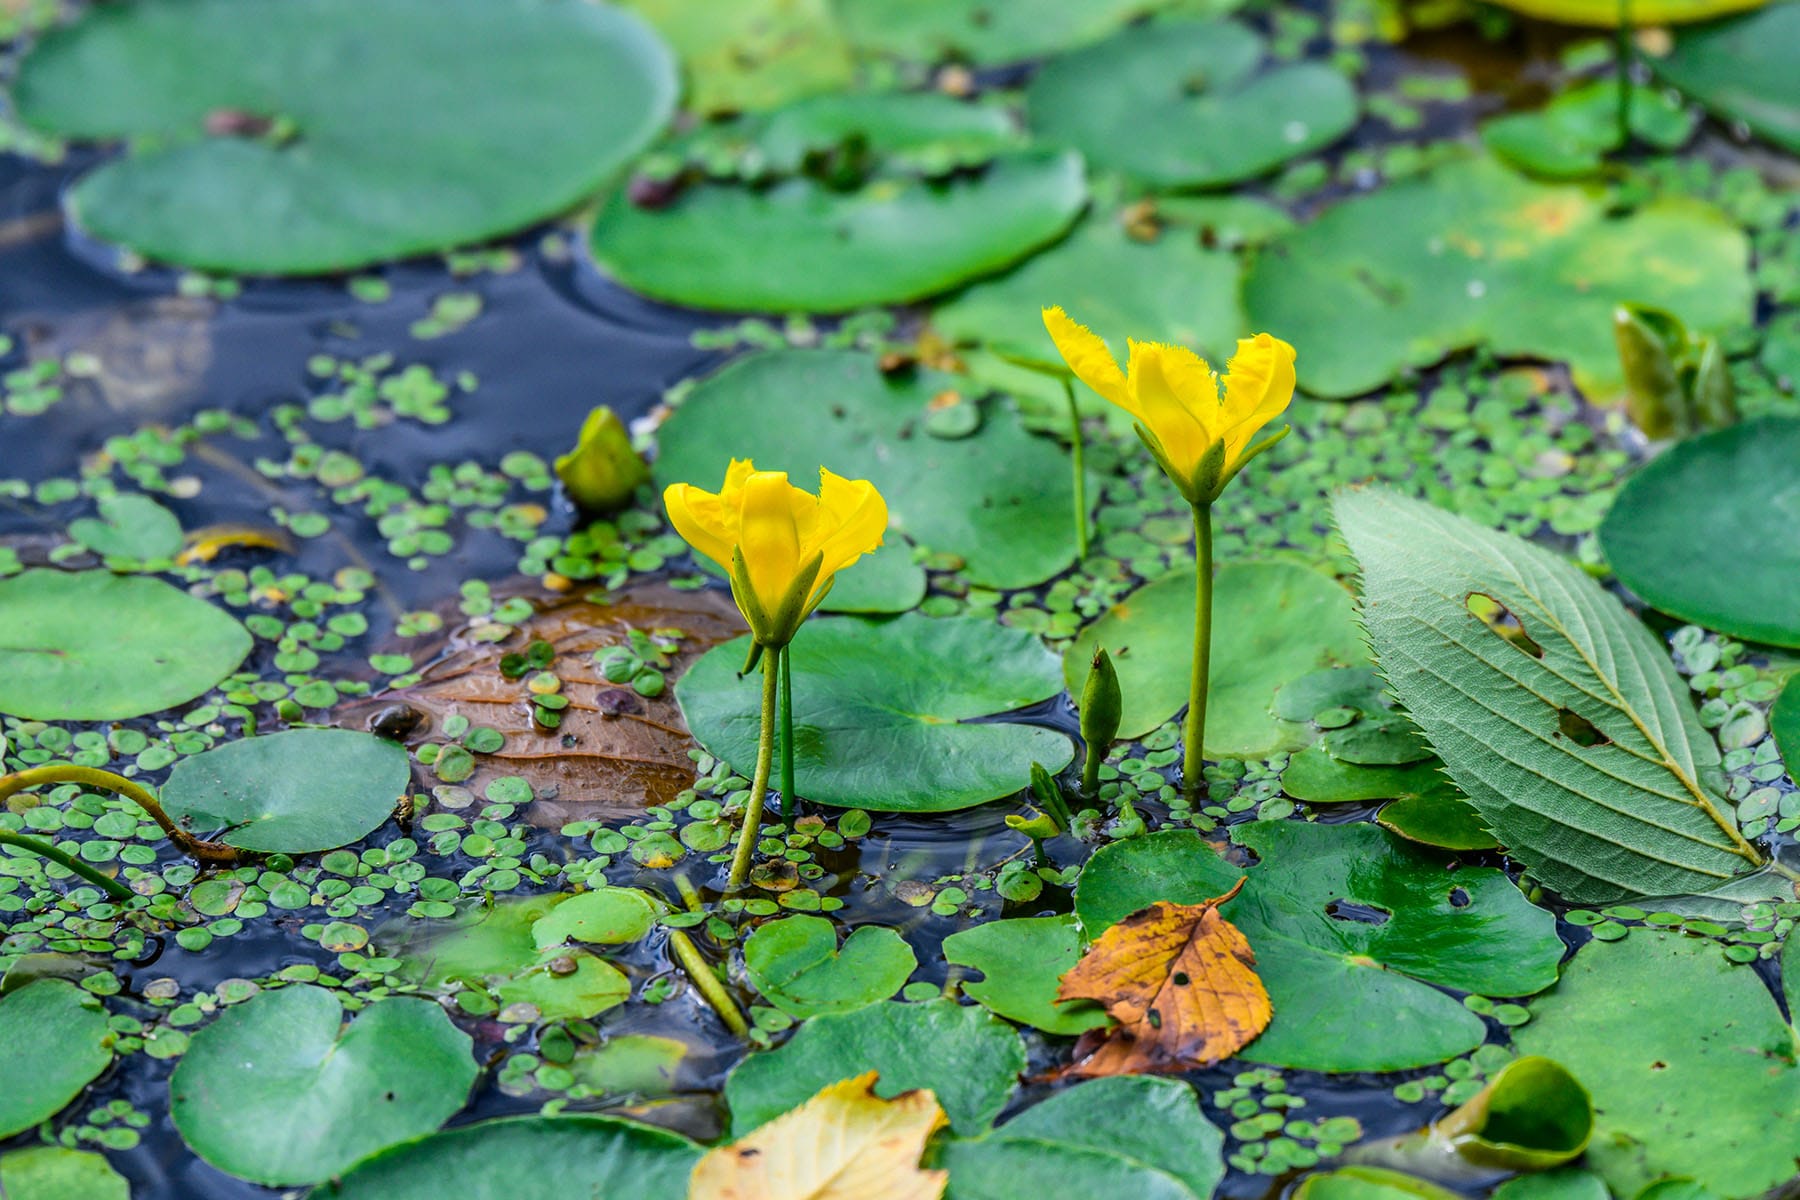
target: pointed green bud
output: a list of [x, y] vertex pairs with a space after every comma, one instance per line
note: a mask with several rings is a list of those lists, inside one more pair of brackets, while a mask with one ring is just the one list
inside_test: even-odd
[[630, 503], [637, 488], [650, 480], [648, 468], [632, 446], [628, 432], [616, 414], [607, 406], [598, 406], [591, 411], [583, 425], [575, 448], [555, 461], [555, 470], [572, 502], [584, 512], [605, 513], [617, 510]]
[[1693, 424], [1696, 429], [1721, 429], [1736, 424], [1740, 419], [1735, 397], [1735, 389], [1725, 356], [1715, 338], [1708, 337], [1698, 342], [1689, 363], [1682, 371], [1691, 408]]
[[1099, 771], [1122, 720], [1122, 695], [1116, 671], [1105, 648], [1096, 648], [1082, 692], [1080, 711], [1080, 730], [1086, 749], [1082, 779], [1082, 793], [1092, 796], [1097, 790]]
[[1048, 815], [1035, 809], [1028, 809], [1025, 814], [1007, 814], [1004, 819], [1006, 826], [1016, 832], [1023, 833], [1033, 841], [1038, 842], [1057, 837], [1062, 831], [1055, 820]]
[[1614, 308], [1613, 329], [1627, 390], [1626, 407], [1631, 420], [1649, 439], [1658, 440], [1691, 432], [1690, 411], [1676, 364], [1686, 350], [1687, 336], [1679, 320], [1662, 310], [1629, 304]]
[[1033, 762], [1031, 768], [1031, 791], [1042, 807], [1056, 823], [1060, 831], [1066, 832], [1070, 827], [1072, 816], [1059, 786], [1054, 778], [1041, 763]]

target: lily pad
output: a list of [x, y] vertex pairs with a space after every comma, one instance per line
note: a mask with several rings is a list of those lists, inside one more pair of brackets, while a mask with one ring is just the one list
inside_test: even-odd
[[1153, 21], [1126, 28], [1106, 40], [1050, 61], [1038, 72], [1025, 92], [1030, 125], [1042, 140], [1079, 149], [1093, 167], [1121, 172], [1151, 186], [1173, 189], [1216, 187], [1261, 176], [1287, 161], [1331, 145], [1355, 125], [1359, 114], [1356, 90], [1342, 73], [1322, 62], [1277, 66], [1258, 73], [1267, 49], [1261, 36], [1232, 21]]
[[1623, 486], [1600, 528], [1601, 547], [1621, 581], [1657, 609], [1742, 639], [1800, 648], [1800, 607], [1795, 586], [1800, 577], [1800, 474], [1800, 417], [1764, 417], [1680, 442], [1642, 468]]
[[1500, 846], [1472, 805], [1451, 784], [1429, 793], [1401, 797], [1383, 806], [1376, 816], [1380, 826], [1413, 842], [1455, 851], [1494, 849]]
[[218, 839], [247, 851], [297, 853], [330, 849], [353, 843], [386, 821], [408, 789], [410, 769], [405, 751], [397, 744], [369, 734], [335, 729], [301, 729], [232, 741], [182, 760], [172, 769], [159, 797], [171, 817], [196, 830], [222, 830]]
[[[1213, 758], [1249, 758], [1304, 745], [1313, 736], [1309, 728], [1278, 719], [1270, 709], [1282, 685], [1323, 668], [1363, 663], [1367, 659], [1348, 592], [1328, 576], [1300, 565], [1270, 562], [1226, 564], [1215, 576], [1212, 654], [1205, 751]], [[1096, 647], [1106, 647], [1119, 675], [1124, 708], [1118, 736], [1141, 737], [1178, 713], [1187, 704], [1193, 631], [1194, 573], [1177, 571], [1136, 591], [1083, 631], [1064, 655], [1064, 678], [1072, 694], [1078, 694]]]
[[[956, 343], [974, 345], [1035, 366], [1064, 370], [1062, 359], [1048, 336], [1039, 312], [1049, 302], [1059, 303], [1097, 330], [1131, 331], [1137, 339], [1184, 344], [1223, 362], [1245, 326], [1237, 296], [1239, 267], [1232, 253], [1203, 246], [1197, 238], [1170, 232], [1148, 242], [1134, 239], [1110, 216], [1089, 217], [1069, 238], [996, 279], [976, 284], [932, 312], [932, 328]], [[1097, 412], [1120, 413], [1121, 430], [1130, 432], [1130, 418], [1083, 386], [1076, 388], [1078, 403]], [[1117, 360], [1126, 361], [1123, 338], [1113, 345]]]
[[1355, 803], [1428, 795], [1454, 787], [1445, 776], [1440, 765], [1432, 762], [1420, 762], [1399, 766], [1361, 766], [1334, 758], [1322, 746], [1312, 746], [1294, 753], [1282, 775], [1282, 790], [1293, 798], [1314, 804]]
[[195, 1035], [170, 1080], [172, 1119], [187, 1144], [209, 1164], [241, 1178], [271, 1186], [317, 1182], [337, 1175], [370, 1153], [431, 1131], [464, 1105], [477, 1074], [470, 1037], [455, 1028], [438, 1005], [412, 997], [393, 997], [372, 1002], [347, 1024], [340, 1001], [324, 987], [300, 985], [262, 993], [230, 1009]]
[[649, 897], [637, 889], [603, 886], [565, 899], [531, 925], [532, 939], [541, 950], [574, 942], [596, 944], [626, 944], [640, 940], [654, 927], [657, 911]]
[[1044, 978], [1057, 979], [1079, 961], [1082, 945], [1079, 923], [1070, 915], [990, 921], [950, 935], [942, 943], [946, 961], [980, 971], [985, 978], [960, 982], [961, 992], [997, 1014], [1052, 1034], [1073, 1035], [1112, 1023], [1102, 1007], [1090, 1001], [1056, 1002], [1054, 985], [1045, 991]]
[[129, 1182], [116, 1172], [102, 1154], [53, 1146], [35, 1146], [0, 1155], [0, 1195], [10, 1200], [130, 1200]]
[[867, 925], [852, 930], [839, 948], [835, 924], [821, 917], [797, 915], [762, 924], [746, 939], [743, 949], [746, 971], [752, 983], [772, 1005], [794, 1017], [803, 1019], [825, 1013], [844, 1013], [887, 999], [900, 989], [917, 965], [917, 959], [907, 942], [893, 929]]
[[105, 1010], [98, 999], [68, 980], [46, 978], [0, 996], [0, 1060], [6, 1063], [7, 1086], [0, 1090], [0, 1140], [22, 1132], [57, 1114], [113, 1061], [112, 1036]]
[[[1241, 1057], [1278, 1066], [1327, 1071], [1396, 1070], [1439, 1062], [1472, 1049], [1486, 1037], [1484, 1023], [1438, 987], [1498, 996], [1530, 995], [1552, 984], [1563, 949], [1550, 914], [1531, 905], [1501, 870], [1448, 865], [1442, 858], [1371, 826], [1262, 821], [1236, 827], [1235, 839], [1259, 858], [1239, 896], [1220, 910], [1248, 938], [1276, 1014], [1268, 1030], [1246, 1048]], [[1090, 860], [1077, 886], [1076, 911], [1088, 939], [1157, 899], [1189, 904], [1225, 893], [1245, 874], [1224, 861], [1195, 833], [1169, 830], [1102, 847]]]
[[1143, 13], [1172, 4], [1175, 0], [1090, 0], [1076, 5], [1057, 0], [987, 0], [977, 5], [964, 0], [839, 0], [837, 6], [852, 41], [862, 49], [927, 62], [952, 59], [978, 65], [1013, 63], [1096, 40]]
[[740, 1137], [806, 1100], [828, 1085], [873, 1069], [879, 1073], [876, 1094], [885, 1098], [920, 1087], [932, 1090], [957, 1136], [972, 1137], [987, 1131], [1004, 1106], [1027, 1062], [1023, 1045], [1014, 1029], [980, 1008], [940, 999], [921, 1003], [885, 1002], [844, 1014], [826, 1015], [807, 1020], [783, 1047], [750, 1055], [733, 1070], [724, 1085], [733, 1136]]
[[1354, 1165], [1306, 1177], [1293, 1194], [1294, 1200], [1452, 1200], [1458, 1194], [1429, 1181], [1379, 1167]]
[[[1554, 1170], [1520, 1175], [1499, 1185], [1492, 1194], [1492, 1200], [1611, 1200], [1611, 1194], [1600, 1177], [1590, 1171], [1572, 1167], [1566, 1167]], [[1637, 1200], [1649, 1200], [1647, 1193], [1641, 1193]], [[1688, 1197], [1683, 1200], [1703, 1200], [1703, 1197]], [[1661, 1200], [1677, 1200], [1672, 1195]]]
[[[1800, 83], [1792, 72], [1793, 47], [1800, 42], [1800, 9], [1790, 3], [1772, 3], [1753, 13], [1680, 33], [1670, 54], [1652, 64], [1658, 75], [1727, 120], [1740, 122], [1765, 139], [1792, 152], [1800, 152]], [[1755, 6], [1755, 0], [1716, 0], [1698, 5], [1716, 13]]]
[[182, 548], [182, 532], [179, 520], [166, 508], [145, 495], [126, 493], [104, 498], [98, 502], [99, 517], [76, 520], [69, 525], [70, 537], [92, 552], [106, 558], [138, 561], [173, 558]]
[[[753, 458], [761, 469], [785, 470], [801, 486], [814, 486], [821, 465], [845, 477], [871, 479], [888, 502], [892, 527], [888, 540], [959, 557], [971, 581], [1001, 589], [1031, 586], [1065, 569], [1076, 555], [1071, 520], [1073, 487], [1068, 455], [1051, 440], [1030, 435], [996, 398], [962, 401], [979, 405], [980, 428], [972, 435], [951, 439], [930, 435], [925, 426], [933, 403], [947, 394], [960, 397], [968, 381], [954, 375], [923, 369], [885, 376], [872, 356], [853, 352], [792, 350], [768, 352], [737, 361], [698, 385], [662, 427], [654, 476], [658, 489], [680, 481], [716, 488], [732, 458]], [[903, 611], [923, 594], [923, 577], [916, 564], [907, 579], [886, 601], [885, 611]], [[860, 563], [833, 590], [853, 588]]]
[[[1071, 761], [1074, 749], [1064, 734], [1048, 728], [979, 720], [1044, 700], [1060, 692], [1055, 657], [1028, 633], [975, 618], [936, 618], [910, 613], [884, 622], [848, 617], [813, 619], [791, 646], [796, 787], [804, 798], [826, 805], [879, 811], [940, 812], [966, 808], [1024, 788], [1034, 761], [1055, 772]], [[760, 686], [755, 676], [738, 676], [749, 642], [742, 638], [707, 653], [676, 687], [680, 705], [696, 741], [717, 757], [746, 769], [754, 762], [760, 723]]]
[[712, 0], [625, 0], [625, 5], [644, 17], [670, 44], [680, 59], [687, 81], [685, 105], [702, 114], [770, 109], [793, 99], [850, 85], [855, 66], [829, 0], [742, 0], [723, 6]]
[[1621, 302], [1647, 304], [1677, 313], [1689, 328], [1713, 334], [1746, 326], [1751, 318], [1752, 287], [1746, 270], [1748, 247], [1743, 233], [1716, 208], [1685, 199], [1665, 200], [1616, 216], [1604, 191], [1579, 185], [1538, 183], [1481, 157], [1451, 163], [1340, 204], [1262, 249], [1246, 278], [1244, 296], [1251, 327], [1271, 329], [1303, 349], [1297, 364], [1300, 386], [1317, 395], [1343, 397], [1370, 391], [1404, 370], [1433, 364], [1456, 350], [1485, 346], [1498, 355], [1568, 361], [1579, 384], [1598, 400], [1620, 393], [1622, 382], [1610, 313]]
[[[707, 182], [685, 188], [665, 207], [641, 208], [622, 190], [602, 209], [591, 231], [590, 248], [597, 263], [623, 285], [656, 299], [706, 309], [831, 313], [922, 299], [1006, 267], [1061, 236], [1078, 216], [1087, 195], [1082, 162], [1076, 154], [1029, 151], [1000, 156], [978, 172], [943, 181], [879, 173], [859, 187], [843, 191], [802, 176], [757, 189]], [[821, 236], [830, 238], [831, 269], [818, 269]]]
[[1777, 746], [1783, 757], [1790, 779], [1800, 783], [1800, 685], [1791, 678], [1769, 714], [1769, 725]]
[[661, 1129], [601, 1115], [520, 1116], [463, 1126], [398, 1145], [363, 1160], [339, 1180], [327, 1183], [310, 1194], [317, 1200], [481, 1200], [519, 1200], [522, 1181], [530, 1181], [530, 1194], [599, 1200], [686, 1200], [688, 1178], [702, 1150], [683, 1136]]
[[1552, 1057], [1577, 1075], [1593, 1097], [1596, 1128], [1587, 1159], [1618, 1195], [1634, 1195], [1648, 1182], [1665, 1175], [1685, 1176], [1722, 1197], [1752, 1197], [1791, 1179], [1800, 1149], [1800, 1070], [1793, 1061], [1794, 1032], [1782, 1017], [1767, 986], [1753, 969], [1729, 962], [1717, 943], [1644, 928], [1617, 942], [1590, 941], [1568, 966], [1555, 990], [1532, 1002], [1533, 1019], [1513, 1034], [1522, 1052]]
[[[1604, 78], [1573, 89], [1551, 100], [1541, 111], [1512, 113], [1487, 121], [1481, 128], [1482, 139], [1490, 150], [1521, 169], [1543, 176], [1570, 177], [1592, 174], [1602, 166], [1605, 155], [1620, 149], [1617, 81]], [[1629, 121], [1632, 137], [1658, 149], [1675, 150], [1685, 144], [1698, 124], [1698, 114], [1665, 89], [1632, 84]]]
[[238, 667], [252, 647], [251, 635], [228, 614], [155, 578], [118, 576], [98, 571], [70, 573], [37, 568], [0, 581], [0, 607], [7, 615], [5, 631], [0, 634], [0, 711], [29, 720], [121, 720], [180, 705], [199, 697]]
[[299, 0], [255, 10], [229, 0], [174, 0], [88, 10], [72, 25], [45, 35], [22, 64], [12, 93], [19, 114], [31, 127], [60, 137], [104, 141], [129, 138], [133, 151], [90, 172], [67, 194], [70, 213], [87, 231], [151, 257], [209, 270], [281, 274], [327, 273], [497, 237], [555, 216], [591, 195], [653, 138], [670, 117], [678, 88], [674, 61], [641, 20], [615, 7], [552, 0]]

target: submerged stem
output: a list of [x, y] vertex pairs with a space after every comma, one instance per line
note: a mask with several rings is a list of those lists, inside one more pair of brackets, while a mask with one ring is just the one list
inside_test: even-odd
[[711, 967], [685, 932], [681, 930], [669, 930], [669, 943], [682, 967], [703, 997], [734, 1035], [742, 1038], [748, 1035], [748, 1022]]
[[1197, 797], [1203, 781], [1205, 724], [1209, 675], [1213, 588], [1213, 545], [1210, 503], [1193, 504], [1196, 550], [1196, 587], [1194, 643], [1190, 683], [1190, 698], [1184, 725], [1183, 789], [1189, 797]]
[[13, 845], [58, 864], [101, 889], [114, 900], [128, 902], [134, 898], [134, 894], [115, 880], [46, 841], [25, 835], [0, 830], [0, 846]]
[[772, 762], [778, 701], [779, 659], [785, 657], [786, 651], [783, 647], [767, 648], [763, 656], [763, 678], [761, 722], [757, 761], [746, 809], [740, 841], [734, 854], [727, 883], [727, 891], [736, 890], [744, 884], [755, 848], [767, 793]]
[[1088, 508], [1086, 498], [1084, 459], [1084, 440], [1080, 416], [1071, 379], [1065, 376], [1063, 382], [1068, 406], [1073, 468], [1074, 512], [1078, 558], [1085, 559], [1089, 551]]
[[242, 860], [242, 852], [232, 846], [196, 838], [169, 817], [153, 793], [140, 784], [109, 771], [70, 764], [49, 764], [0, 776], [0, 801], [18, 792], [49, 784], [71, 782], [119, 795], [136, 803], [154, 820], [173, 844], [184, 853], [201, 862], [234, 864]]

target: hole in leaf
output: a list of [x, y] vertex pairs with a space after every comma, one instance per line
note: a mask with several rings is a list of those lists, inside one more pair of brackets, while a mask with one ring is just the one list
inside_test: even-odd
[[1448, 898], [1452, 907], [1459, 908], [1467, 907], [1470, 902], [1470, 897], [1467, 891], [1458, 886], [1451, 890]]
[[1569, 739], [1580, 747], [1589, 748], [1610, 744], [1611, 739], [1599, 730], [1591, 721], [1567, 708], [1558, 708], [1558, 730], [1560, 735]]
[[1521, 622], [1502, 603], [1483, 593], [1471, 591], [1465, 599], [1465, 605], [1469, 612], [1495, 633], [1534, 658], [1543, 659], [1544, 649], [1526, 633]]
[[1335, 899], [1326, 903], [1325, 912], [1334, 919], [1375, 925], [1385, 924], [1391, 914], [1384, 910], [1343, 899]]

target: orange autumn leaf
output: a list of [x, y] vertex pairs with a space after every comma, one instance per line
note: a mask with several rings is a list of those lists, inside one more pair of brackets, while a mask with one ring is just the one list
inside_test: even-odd
[[1190, 906], [1161, 901], [1134, 913], [1105, 931], [1061, 980], [1059, 1000], [1097, 1000], [1118, 1023], [1091, 1054], [1071, 1067], [1068, 1073], [1079, 1076], [1180, 1072], [1217, 1062], [1234, 1054], [1265, 1030], [1273, 1014], [1269, 997], [1254, 969], [1255, 956], [1243, 934], [1217, 911], [1242, 888], [1242, 879], [1229, 893]]

